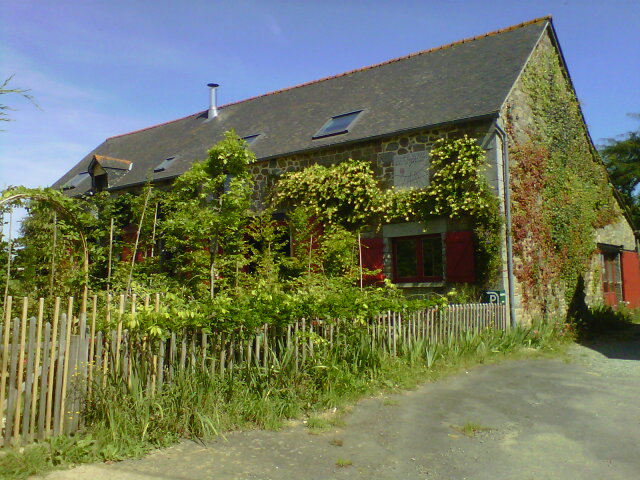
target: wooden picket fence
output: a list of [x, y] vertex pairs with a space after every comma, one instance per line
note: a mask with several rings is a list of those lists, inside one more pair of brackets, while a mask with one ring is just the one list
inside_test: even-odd
[[[296, 368], [313, 357], [319, 339], [339, 343], [347, 320], [304, 319], [284, 327], [264, 325], [252, 332], [242, 328], [232, 332], [201, 330], [174, 332], [167, 338], [154, 338], [127, 331], [124, 318], [135, 314], [142, 307], [158, 311], [161, 304], [160, 295], [142, 297], [107, 296], [103, 307], [98, 308], [98, 296], [77, 302], [71, 296], [63, 306], [61, 298], [50, 299], [51, 306], [45, 309], [45, 298], [32, 303], [27, 297], [14, 306], [14, 299], [8, 297], [4, 307], [3, 324], [0, 330], [0, 438], [0, 445], [20, 444], [74, 432], [82, 428], [83, 401], [97, 387], [115, 380], [130, 386], [135, 377], [152, 396], [169, 383], [180, 369], [203, 370], [215, 375], [232, 375], [235, 368], [249, 366], [267, 369], [281, 361], [284, 355], [291, 355]], [[409, 314], [389, 312], [371, 319], [365, 326], [371, 344], [393, 355], [418, 341], [443, 342], [458, 338], [465, 332], [491, 328], [508, 329], [506, 306], [493, 304], [467, 304], [428, 309]], [[102, 330], [96, 325], [114, 325]]]

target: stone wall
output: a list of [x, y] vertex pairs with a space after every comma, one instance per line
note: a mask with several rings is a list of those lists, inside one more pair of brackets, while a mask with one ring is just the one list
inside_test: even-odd
[[[272, 159], [259, 161], [250, 166], [251, 172], [255, 175], [256, 185], [255, 198], [258, 205], [263, 204], [271, 189], [279, 176], [286, 172], [301, 170], [313, 164], [329, 166], [349, 159], [362, 160], [371, 162], [374, 172], [383, 188], [390, 188], [394, 186], [394, 163], [400, 157], [419, 152], [426, 152], [424, 168], [428, 169], [428, 152], [439, 138], [456, 138], [465, 135], [479, 139], [486, 149], [488, 167], [485, 172], [488, 182], [495, 191], [499, 191], [498, 183], [501, 178], [496, 163], [497, 155], [490, 122], [485, 122], [463, 123], [390, 136], [377, 139]], [[415, 223], [407, 223], [384, 226], [382, 230], [365, 232], [364, 237], [383, 237], [383, 274], [388, 278], [392, 278], [391, 238], [395, 236], [404, 236], [431, 233], [442, 233], [469, 228], [466, 222], [437, 219], [427, 225]], [[435, 282], [431, 284], [415, 284], [399, 285], [409, 293], [424, 293], [435, 289], [442, 290], [445, 286], [443, 282]]]
[[596, 242], [606, 244], [621, 246], [625, 250], [636, 250], [636, 242], [633, 230], [626, 218], [621, 213], [617, 221], [606, 226], [596, 231]]
[[[531, 99], [519, 78], [512, 90], [500, 113], [501, 119], [509, 119], [509, 145], [522, 144], [530, 140], [535, 129], [535, 120], [534, 115], [530, 107]], [[596, 252], [596, 242], [623, 245], [625, 249], [635, 249], [635, 240], [631, 226], [620, 211], [616, 222], [594, 232], [594, 252]], [[602, 303], [601, 266], [600, 255], [595, 253], [585, 276], [585, 288], [584, 293], [588, 304]], [[544, 313], [523, 303], [522, 296], [524, 285], [516, 279], [514, 291], [516, 315], [521, 323], [528, 323]], [[547, 304], [547, 311], [543, 314], [562, 316], [566, 314], [568, 306], [564, 288], [559, 283], [554, 285], [547, 285], [553, 296]], [[529, 62], [535, 62], [539, 55], [551, 52], [556, 53], [556, 49], [549, 34], [545, 32], [531, 57]], [[588, 132], [585, 126], [584, 133], [584, 142], [590, 142]], [[514, 257], [514, 262], [516, 266], [527, 259]], [[509, 168], [513, 170], [515, 164], [511, 155]], [[566, 81], [566, 88], [571, 88], [570, 84]]]
[[[490, 122], [480, 122], [472, 123], [468, 122], [424, 130], [338, 146], [271, 159], [259, 160], [249, 167], [254, 176], [256, 184], [255, 197], [258, 204], [262, 204], [279, 176], [286, 172], [301, 170], [313, 164], [318, 164], [327, 166], [351, 159], [371, 162], [375, 173], [382, 186], [386, 188], [393, 186], [394, 170], [393, 164], [395, 156], [416, 152], [429, 151], [436, 140], [440, 138], [453, 138], [460, 137], [466, 134], [484, 141], [490, 129]], [[487, 178], [492, 185], [498, 180], [494, 165], [487, 169]]]

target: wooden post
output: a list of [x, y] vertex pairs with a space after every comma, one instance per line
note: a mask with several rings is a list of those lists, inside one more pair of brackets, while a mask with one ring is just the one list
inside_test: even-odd
[[27, 365], [25, 373], [24, 401], [24, 405], [21, 436], [23, 440], [28, 440], [30, 436], [31, 414], [32, 406], [36, 400], [34, 396], [34, 385], [37, 385], [37, 373], [34, 368], [35, 360], [34, 358], [36, 346], [35, 342], [37, 317], [31, 317], [29, 320], [28, 346], [26, 351], [27, 355]]
[[208, 348], [208, 340], [207, 335], [204, 330], [201, 333], [201, 356], [202, 356], [200, 368], [202, 372], [204, 372], [206, 368], [206, 359]]
[[253, 338], [249, 333], [247, 334], [246, 335], [246, 364], [249, 368], [250, 367], [252, 363], [252, 344]]
[[42, 353], [42, 371], [40, 379], [40, 395], [38, 409], [38, 426], [37, 439], [44, 439], [47, 433], [47, 428], [45, 428], [45, 423], [47, 403], [47, 396], [49, 391], [52, 387], [48, 382], [49, 358], [51, 327], [51, 325], [48, 321], [45, 325], [43, 338], [44, 342]]
[[256, 334], [254, 336], [255, 362], [257, 367], [259, 367], [261, 362], [261, 349], [260, 342], [261, 336], [258, 335], [256, 330]]
[[14, 319], [11, 344], [11, 357], [9, 371], [9, 378], [8, 399], [6, 411], [4, 444], [9, 446], [12, 436], [14, 421], [17, 421], [14, 416], [15, 412], [17, 398], [15, 386], [16, 385], [19, 339], [21, 322], [19, 318]]
[[156, 229], [158, 213], [158, 202], [156, 202], [155, 207], [154, 219], [153, 224], [152, 236], [151, 257], [154, 257], [155, 250], [156, 236]]
[[298, 321], [294, 324], [294, 357], [295, 371], [297, 372], [299, 368], [299, 349], [298, 351], [299, 343], [299, 337], [298, 332], [299, 328]]
[[110, 221], [110, 227], [109, 246], [108, 261], [107, 284], [107, 293], [110, 298], [109, 291], [110, 293], [111, 281], [112, 261], [113, 245], [114, 223], [113, 216]]
[[120, 298], [118, 312], [118, 319], [116, 335], [115, 356], [114, 360], [115, 362], [115, 371], [116, 375], [120, 374], [120, 352], [122, 336], [122, 331], [124, 310], [125, 296], [121, 293]]
[[65, 342], [64, 363], [62, 379], [62, 386], [60, 408], [60, 416], [59, 433], [62, 434], [64, 433], [65, 416], [66, 412], [65, 412], [67, 389], [70, 351], [71, 333], [73, 322], [73, 318], [70, 314], [72, 311], [73, 301], [73, 297], [69, 297], [69, 303], [68, 314], [66, 320], [66, 335]]
[[50, 435], [53, 402], [54, 378], [56, 352], [56, 346], [59, 317], [60, 304], [61, 300], [60, 297], [56, 297], [55, 302], [53, 318], [53, 324], [51, 336], [48, 380], [48, 384], [46, 406], [46, 415], [44, 435], [47, 439]]
[[9, 212], [9, 224], [8, 247], [6, 275], [6, 279], [4, 293], [3, 297], [4, 301], [4, 305], [7, 305], [8, 298], [11, 269], [12, 247], [12, 243], [13, 211], [13, 207]]
[[363, 273], [362, 254], [362, 250], [361, 235], [359, 231], [358, 233], [358, 253], [359, 271], [360, 289], [363, 289]]
[[220, 377], [224, 377], [225, 371], [225, 367], [226, 347], [226, 337], [227, 336], [220, 332]]
[[304, 317], [302, 320], [302, 327], [301, 325], [302, 331], [303, 340], [302, 345], [302, 359], [303, 365], [306, 360], [307, 352], [306, 344], [307, 346], [306, 335], [306, 320]]
[[7, 370], [9, 358], [10, 332], [12, 305], [12, 297], [8, 296], [4, 305], [5, 306], [4, 317], [3, 342], [2, 361], [0, 375], [0, 416], [4, 415], [5, 397], [7, 378]]
[[263, 367], [267, 369], [269, 357], [268, 356], [268, 325], [264, 323], [263, 328]]
[[157, 388], [158, 392], [162, 389], [164, 381], [164, 375], [165, 353], [165, 341], [162, 339], [159, 340], [158, 364], [157, 379], [158, 379]]
[[[45, 374], [44, 365], [41, 371], [40, 368], [40, 361], [41, 349], [42, 333], [44, 306], [44, 298], [40, 298], [39, 301], [35, 343], [36, 347], [34, 369], [34, 376], [31, 395], [32, 401], [30, 416], [30, 420], [29, 441], [33, 441], [35, 430], [36, 412], [38, 388], [38, 375], [43, 378]], [[46, 352], [43, 356], [46, 357]]]
[[26, 334], [28, 305], [28, 298], [24, 296], [23, 301], [19, 347], [17, 386], [17, 392], [15, 408], [14, 425], [13, 436], [15, 442], [19, 442], [20, 425], [23, 387], [24, 363]]
[[176, 335], [173, 331], [170, 338], [169, 353], [169, 383], [173, 382], [174, 374], [175, 351], [176, 349]]
[[97, 295], [93, 295], [92, 304], [92, 312], [91, 321], [89, 343], [88, 370], [88, 393], [91, 397], [92, 390], [93, 374], [93, 370], [95, 361], [94, 357], [95, 353], [95, 348], [96, 344], [95, 337], [96, 324], [97, 310]]
[[182, 335], [181, 347], [180, 356], [179, 367], [181, 372], [183, 372], [186, 366], [187, 344], [187, 335], [185, 330], [183, 330]]

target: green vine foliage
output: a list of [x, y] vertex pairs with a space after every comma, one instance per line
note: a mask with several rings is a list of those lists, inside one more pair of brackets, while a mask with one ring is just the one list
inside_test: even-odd
[[431, 166], [433, 173], [427, 196], [432, 201], [431, 214], [453, 218], [459, 218], [466, 215], [475, 216], [484, 212], [491, 207], [486, 194], [488, 188], [485, 180], [481, 173], [484, 167], [484, 159], [485, 153], [475, 140], [466, 136], [460, 139], [449, 141], [441, 139], [436, 142], [431, 152]]
[[[75, 201], [50, 188], [34, 189], [23, 187], [13, 187], [1, 192], [0, 201], [6, 201], [2, 207], [5, 213], [12, 207], [27, 209], [27, 217], [22, 221], [20, 236], [12, 240], [12, 256], [9, 294], [24, 296], [36, 294], [41, 295], [49, 295], [53, 292], [78, 296], [84, 284], [84, 262], [80, 231], [85, 232], [84, 226], [92, 221], [90, 213]], [[2, 255], [4, 261], [0, 275], [3, 291], [6, 284], [6, 249]], [[57, 236], [55, 247], [52, 241], [55, 227]], [[59, 268], [51, 269], [52, 262]], [[6, 241], [2, 247], [8, 248]], [[57, 218], [56, 228], [53, 219]]]
[[474, 226], [480, 286], [488, 286], [495, 280], [500, 268], [500, 234], [502, 223], [497, 199], [490, 189], [482, 173], [485, 166], [485, 153], [475, 139], [465, 136], [457, 139], [441, 139], [435, 142], [431, 151], [431, 182], [427, 188], [399, 190], [383, 188], [376, 179], [370, 164], [364, 161], [352, 160], [331, 166], [314, 165], [303, 170], [285, 174], [276, 185], [275, 205], [284, 204], [293, 209], [303, 208], [322, 225], [361, 229], [366, 226], [378, 229], [383, 223], [407, 221], [421, 221], [427, 223], [435, 217], [460, 218], [470, 218]]
[[[240, 139], [231, 133], [209, 151], [208, 156], [176, 180], [171, 189], [161, 190], [148, 185], [139, 191], [115, 195], [99, 193], [78, 200], [52, 190], [26, 190], [37, 198], [29, 202], [30, 213], [14, 264], [22, 266], [20, 278], [14, 276], [9, 294], [49, 295], [52, 267], [55, 263], [54, 295], [79, 294], [80, 270], [76, 232], [82, 231], [89, 242], [90, 289], [101, 293], [109, 283], [113, 293], [125, 291], [133, 265], [131, 288], [136, 294], [166, 292], [160, 313], [148, 309], [126, 320], [129, 329], [157, 336], [181, 328], [205, 327], [218, 331], [246, 327], [246, 332], [265, 323], [284, 325], [298, 318], [352, 318], [357, 323], [367, 317], [389, 309], [400, 310], [425, 306], [408, 300], [391, 283], [359, 289], [358, 230], [382, 224], [388, 218], [419, 220], [441, 215], [432, 213], [439, 197], [430, 195], [430, 190], [388, 191], [381, 189], [368, 162], [351, 161], [332, 167], [315, 167], [286, 176], [278, 187], [278, 199], [289, 204], [288, 226], [274, 220], [274, 208], [256, 211], [252, 202], [253, 180], [246, 167], [255, 159]], [[475, 168], [458, 165], [454, 172], [434, 177], [433, 186], [451, 181], [473, 186], [484, 200], [472, 202], [461, 192], [458, 207], [443, 214], [473, 217], [478, 238], [491, 239], [492, 225], [490, 192], [482, 181], [465, 178], [480, 174], [482, 152], [467, 138], [453, 141], [467, 154], [455, 155], [446, 142], [448, 155], [436, 170], [449, 168], [452, 162], [467, 162]], [[51, 253], [51, 205], [61, 203], [71, 215], [57, 220], [59, 238], [54, 258]], [[133, 264], [134, 240], [139, 229], [139, 243]], [[112, 250], [111, 277], [107, 279], [109, 250]], [[480, 251], [490, 252], [487, 241], [478, 243]], [[113, 220], [114, 241], [110, 242], [110, 227]]]
[[[519, 280], [525, 284], [524, 299], [528, 304], [537, 304], [543, 313], [555, 306], [549, 304], [555, 292], [564, 291], [567, 299], [572, 297], [580, 278], [584, 277], [595, 249], [595, 230], [614, 221], [618, 214], [605, 171], [588, 139], [577, 100], [569, 86], [556, 53], [552, 50], [541, 50], [527, 67], [522, 78], [523, 86], [530, 100], [529, 105], [535, 122], [526, 133], [528, 138], [510, 146], [515, 165], [512, 178], [514, 209], [513, 222], [514, 252], [521, 261], [516, 273]], [[514, 134], [513, 118], [508, 125], [512, 139], [521, 138]]]
[[[240, 270], [245, 266], [246, 248], [242, 234], [249, 219], [248, 214], [253, 190], [253, 180], [247, 169], [247, 165], [255, 160], [253, 153], [246, 148], [246, 144], [232, 132], [227, 132], [224, 140], [211, 148], [205, 161], [195, 163], [192, 168], [179, 177], [170, 190], [162, 196], [162, 218], [159, 224], [159, 233], [163, 239], [166, 256], [165, 266], [183, 283], [193, 288], [203, 289], [207, 284], [217, 283], [216, 277], [225, 282], [235, 282]], [[223, 250], [226, 255], [218, 255]]]
[[350, 160], [330, 167], [319, 165], [313, 165], [301, 171], [288, 173], [278, 182], [275, 197], [275, 203], [283, 203], [304, 208], [322, 224], [338, 224], [343, 226], [357, 229], [373, 223], [380, 212], [380, 188], [369, 163], [357, 160]]

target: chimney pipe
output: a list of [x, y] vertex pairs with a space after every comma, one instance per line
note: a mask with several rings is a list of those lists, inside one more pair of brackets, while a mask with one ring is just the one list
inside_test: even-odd
[[215, 83], [210, 83], [206, 85], [209, 87], [210, 98], [209, 103], [209, 107], [207, 117], [209, 119], [216, 117], [218, 114], [217, 108], [216, 93], [217, 88], [219, 85]]

